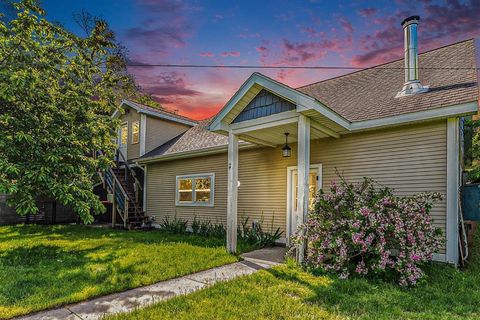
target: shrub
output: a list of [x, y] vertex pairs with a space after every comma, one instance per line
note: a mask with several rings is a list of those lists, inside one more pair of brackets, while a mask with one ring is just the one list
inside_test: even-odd
[[164, 231], [176, 234], [183, 234], [187, 233], [187, 230], [188, 220], [180, 219], [182, 218], [177, 218], [175, 214], [173, 220], [170, 220], [168, 216], [165, 217], [160, 224], [160, 229]]
[[[184, 234], [189, 233], [207, 237], [226, 238], [226, 227], [220, 223], [213, 223], [209, 220], [199, 220], [195, 215], [191, 225], [191, 231], [189, 231], [188, 222], [190, 221], [175, 217], [171, 220], [167, 215], [160, 224], [160, 229], [167, 232], [177, 234]], [[281, 237], [282, 233], [279, 228], [278, 228], [271, 233], [263, 230], [262, 225], [263, 220], [249, 225], [249, 218], [244, 218], [238, 227], [237, 234], [240, 239], [256, 247], [263, 247], [275, 245], [275, 241]], [[273, 220], [271, 229], [273, 231]]]
[[263, 230], [262, 226], [262, 222], [252, 223], [251, 228], [249, 225], [249, 218], [247, 217], [243, 219], [238, 227], [237, 234], [240, 238], [246, 242], [254, 245], [258, 247], [274, 246], [276, 240], [280, 239], [283, 232], [280, 231], [280, 228], [277, 228], [274, 232], [272, 228], [273, 233], [267, 232]]
[[305, 263], [308, 267], [336, 273], [342, 278], [346, 278], [353, 274], [364, 276], [370, 275], [382, 277], [393, 275], [400, 285], [414, 285], [425, 275], [421, 268], [425, 263], [432, 260], [433, 253], [438, 251], [442, 244], [440, 229], [433, 226], [429, 213], [434, 202], [441, 200], [442, 196], [438, 193], [424, 193], [406, 197], [394, 197], [392, 189], [380, 186], [370, 179], [364, 178], [363, 183], [351, 184], [342, 179], [338, 187], [333, 181], [329, 193], [320, 192], [316, 199], [315, 208], [309, 215], [307, 223], [299, 228], [293, 242], [307, 241]]
[[197, 219], [195, 216], [191, 226], [192, 230], [192, 233], [195, 234], [210, 237], [210, 236], [220, 238], [225, 238], [226, 234], [226, 228], [220, 223], [213, 223], [209, 220], [202, 221]]

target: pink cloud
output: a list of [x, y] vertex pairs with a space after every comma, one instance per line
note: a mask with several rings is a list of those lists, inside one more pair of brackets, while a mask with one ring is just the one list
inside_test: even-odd
[[240, 52], [236, 51], [231, 51], [227, 52], [222, 52], [220, 55], [223, 57], [239, 57], [241, 55]]
[[199, 55], [202, 57], [212, 57], [215, 55], [211, 52], [201, 52]]
[[363, 17], [371, 17], [377, 14], [378, 13], [378, 9], [373, 7], [368, 7], [370, 8], [363, 8], [359, 10], [358, 11], [359, 15]]
[[353, 33], [354, 31], [352, 24], [345, 18], [341, 17], [342, 18], [339, 18], [340, 25], [342, 26], [343, 30], [347, 33]]
[[283, 45], [282, 60], [281, 62], [295, 65], [302, 64], [309, 61], [318, 59], [325, 56], [326, 52], [322, 50], [321, 46], [319, 42], [293, 42], [283, 38]]

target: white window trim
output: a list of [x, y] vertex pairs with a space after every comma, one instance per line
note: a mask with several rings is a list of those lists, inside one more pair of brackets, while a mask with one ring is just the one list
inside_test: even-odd
[[[182, 175], [176, 176], [175, 184], [175, 202], [176, 206], [194, 206], [209, 207], [213, 207], [214, 205], [215, 178], [215, 173], [201, 173], [203, 174], [198, 174]], [[211, 181], [210, 202], [197, 202], [195, 198], [196, 195], [195, 190], [194, 179], [201, 177], [211, 177]], [[192, 179], [192, 202], [183, 202], [179, 201], [179, 196], [178, 181], [181, 179]]]
[[[134, 120], [136, 121], [132, 121], [131, 126], [131, 144], [136, 144], [140, 143], [140, 131], [141, 133], [140, 125], [140, 121], [138, 120]], [[134, 126], [137, 122], [138, 126], [138, 140], [136, 143], [134, 140], [134, 129], [133, 131]]]

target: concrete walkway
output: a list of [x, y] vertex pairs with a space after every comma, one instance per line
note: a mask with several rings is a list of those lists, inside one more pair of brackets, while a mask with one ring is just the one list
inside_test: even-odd
[[70, 305], [60, 308], [29, 315], [18, 319], [39, 320], [58, 320], [62, 319], [75, 320], [86, 320], [101, 319], [103, 315], [131, 311], [137, 308], [147, 306], [160, 301], [166, 300], [175, 296], [190, 293], [210, 286], [218, 282], [227, 281], [237, 277], [252, 274], [259, 270], [269, 268], [283, 262], [285, 254], [285, 248], [279, 247], [261, 249], [247, 253], [242, 255], [243, 261], [211, 269], [147, 286], [133, 289], [123, 292], [100, 297], [92, 300]]

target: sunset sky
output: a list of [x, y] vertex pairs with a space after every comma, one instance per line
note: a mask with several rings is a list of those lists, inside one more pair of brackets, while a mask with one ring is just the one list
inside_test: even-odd
[[[419, 38], [420, 52], [473, 37], [480, 37], [480, 1], [427, 1], [274, 1], [167, 1], [145, 0], [84, 0], [80, 1], [56, 0], [43, 0], [42, 5], [47, 11], [49, 19], [61, 22], [66, 27], [75, 32], [80, 32], [71, 15], [83, 9], [108, 21], [120, 41], [128, 48], [130, 61], [138, 63], [150, 63], [264, 65], [289, 65], [356, 66], [365, 67], [401, 58], [403, 53], [403, 37], [400, 21], [413, 14], [420, 15]], [[138, 83], [168, 109], [178, 109], [179, 113], [197, 119], [203, 119], [214, 115], [229, 99], [252, 72], [258, 71], [294, 87], [336, 76], [346, 71], [314, 70], [196, 69], [152, 67], [130, 67], [129, 71], [135, 75]]]

